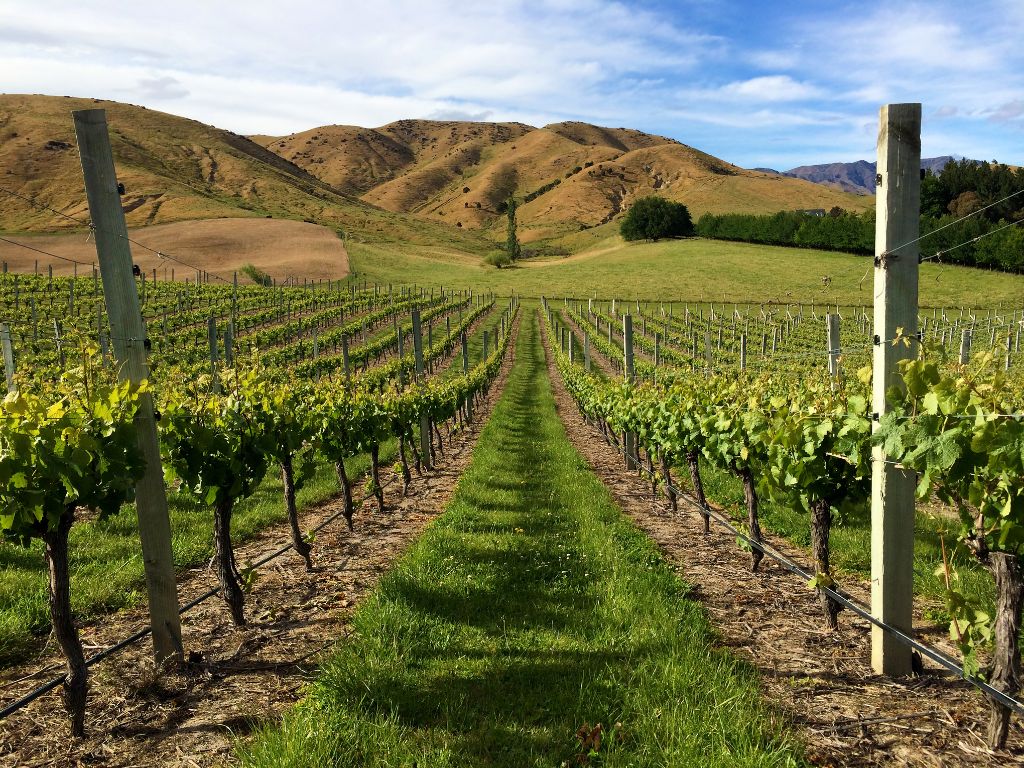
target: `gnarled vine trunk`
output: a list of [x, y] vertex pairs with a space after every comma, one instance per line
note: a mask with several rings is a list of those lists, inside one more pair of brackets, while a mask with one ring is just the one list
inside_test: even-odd
[[66, 710], [71, 720], [72, 734], [76, 737], [83, 737], [87, 689], [87, 670], [83, 651], [71, 610], [68, 552], [68, 536], [74, 520], [74, 505], [65, 508], [56, 528], [44, 534], [45, 558], [49, 573], [48, 597], [50, 616], [55, 637], [66, 659], [68, 673], [63, 684], [63, 697]]
[[758, 515], [759, 502], [753, 474], [748, 466], [736, 471], [742, 481], [748, 514], [749, 537], [752, 543], [751, 550], [752, 571], [756, 572], [763, 557], [763, 552], [759, 549], [762, 539]]
[[354, 507], [350, 485], [343, 460], [337, 460], [335, 464], [336, 473], [343, 493], [343, 516], [345, 517], [349, 530], [353, 530], [353, 523]]
[[406, 453], [404, 436], [399, 434], [398, 441], [399, 451], [402, 468], [403, 485], [402, 492], [403, 496], [407, 496], [411, 482], [411, 473]]
[[665, 489], [667, 497], [671, 505], [673, 512], [678, 511], [678, 501], [671, 474], [670, 464], [666, 455], [663, 451], [660, 456], [661, 469], [665, 482]]
[[[811, 526], [812, 554], [817, 575], [824, 575], [831, 584], [829, 535], [832, 519], [831, 506], [827, 500], [816, 500], [811, 506]], [[820, 588], [816, 590], [830, 630], [838, 629], [837, 617], [840, 609], [839, 605]]]
[[383, 491], [380, 480], [379, 463], [379, 445], [375, 443], [370, 447], [371, 465], [371, 480], [373, 488], [373, 494], [377, 502], [378, 510], [380, 513], [384, 513], [384, 500]]
[[234, 500], [228, 499], [216, 504], [214, 508], [214, 529], [215, 563], [222, 594], [229, 607], [234, 623], [239, 626], [245, 626], [244, 609], [245, 597], [240, 584], [240, 575], [237, 569], [231, 540], [230, 527]]
[[704, 523], [704, 534], [710, 534], [710, 515], [708, 511], [708, 503], [705, 494], [699, 468], [699, 460], [697, 450], [692, 450], [686, 453], [687, 464], [689, 469], [695, 497], [700, 508]]
[[292, 546], [304, 560], [307, 571], [312, 571], [313, 567], [310, 554], [311, 546], [303, 537], [299, 526], [294, 478], [293, 460], [291, 454], [286, 454], [281, 462], [283, 488], [291, 534]]
[[652, 501], [657, 499], [658, 480], [654, 466], [654, 459], [652, 451], [648, 448], [646, 451], [647, 463], [647, 470], [651, 480]]
[[[1021, 690], [1022, 678], [1019, 639], [1024, 598], [1024, 575], [1019, 557], [1015, 553], [991, 552], [988, 556], [988, 567], [995, 580], [996, 590], [996, 606], [993, 656], [989, 681], [992, 686], [1013, 697]], [[987, 733], [988, 746], [993, 749], [1002, 749], [1006, 747], [1011, 712], [1008, 708], [994, 700], [990, 700], [990, 716]]]
[[407, 442], [413, 456], [415, 469], [418, 475], [422, 475], [422, 461], [411, 429], [406, 432], [406, 434], [404, 438]]

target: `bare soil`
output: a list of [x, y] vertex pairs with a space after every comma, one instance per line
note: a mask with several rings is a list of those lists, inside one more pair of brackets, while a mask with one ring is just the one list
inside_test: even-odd
[[[606, 443], [598, 429], [587, 424], [567, 391], [549, 353], [548, 364], [558, 410], [571, 441], [610, 490], [620, 507], [654, 540], [691, 586], [690, 598], [702, 601], [720, 634], [721, 645], [758, 668], [767, 697], [785, 712], [807, 745], [807, 755], [814, 764], [824, 766], [1024, 766], [1024, 729], [1019, 718], [1012, 723], [1008, 750], [997, 754], [988, 750], [983, 739], [988, 712], [985, 700], [974, 688], [926, 662], [924, 675], [890, 680], [871, 671], [869, 624], [846, 613], [840, 613], [840, 630], [828, 631], [814, 591], [767, 559], [758, 573], [751, 573], [749, 555], [722, 526], [712, 523], [712, 534], [703, 536], [697, 507], [683, 496], [676, 514], [662, 497], [653, 498], [650, 480], [626, 469], [617, 448]], [[944, 638], [945, 628], [931, 626], [920, 616], [914, 617], [919, 637], [952, 653]], [[798, 562], [808, 563], [808, 555], [785, 542], [773, 539], [772, 545]], [[844, 582], [842, 586], [862, 602], [868, 602], [869, 584]]]
[[[148, 639], [91, 668], [86, 739], [73, 741], [57, 689], [0, 722], [0, 766], [206, 766], [232, 764], [232, 743], [259, 727], [276, 723], [282, 713], [301, 698], [303, 686], [315, 675], [319, 661], [351, 633], [350, 620], [356, 606], [432, 519], [443, 511], [469, 461], [480, 432], [504, 388], [514, 357], [514, 344], [483, 405], [475, 410], [475, 421], [446, 441], [445, 454], [433, 471], [413, 478], [408, 496], [402, 497], [400, 474], [382, 471], [387, 511], [380, 516], [372, 499], [357, 507], [354, 532], [347, 531], [342, 517], [319, 533], [313, 545], [314, 572], [307, 574], [298, 555], [291, 551], [263, 567], [246, 602], [247, 627], [233, 626], [227, 606], [216, 596], [183, 617], [183, 639], [188, 660], [184, 668], [159, 676], [153, 668]], [[50, 647], [29, 665], [4, 670], [0, 682], [5, 701], [11, 701], [64, 668], [60, 654]], [[135, 609], [80, 628], [89, 653], [111, 645], [149, 622], [147, 612]], [[259, 537], [236, 550], [237, 561], [243, 566], [289, 541], [286, 523], [267, 529]], [[197, 568], [184, 575], [179, 586], [182, 603], [205, 592], [217, 582], [211, 568]], [[332, 500], [303, 513], [302, 526], [309, 529], [341, 510], [341, 500]]]
[[[159, 280], [169, 279], [173, 267], [176, 280], [195, 279], [195, 267], [229, 278], [245, 264], [251, 264], [280, 281], [292, 276], [315, 279], [341, 279], [349, 274], [349, 259], [344, 245], [335, 232], [324, 226], [291, 220], [252, 218], [221, 218], [153, 225], [129, 229], [129, 237], [154, 250], [167, 253], [193, 266], [189, 267], [163, 258], [144, 248], [132, 244], [132, 259], [148, 275], [156, 267]], [[7, 238], [46, 252], [91, 264], [97, 262], [95, 243], [83, 233], [50, 235], [12, 236]], [[73, 274], [76, 267], [72, 262], [56, 260], [23, 248], [0, 241], [0, 260], [6, 261], [11, 272], [32, 273], [38, 260], [41, 274], [51, 263], [55, 274], [66, 276]], [[91, 267], [78, 265], [78, 275], [91, 274]]]

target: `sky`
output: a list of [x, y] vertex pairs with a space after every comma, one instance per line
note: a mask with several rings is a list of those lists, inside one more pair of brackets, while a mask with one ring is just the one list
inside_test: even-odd
[[569, 119], [666, 135], [741, 166], [785, 169], [804, 164], [874, 159], [879, 105], [915, 101], [923, 104], [922, 156], [956, 155], [1024, 166], [1024, 0], [846, 2], [706, 0], [615, 2], [604, 0], [457, 0], [312, 1], [308, 0], [177, 0], [159, 3], [82, 0], [0, 0], [0, 87], [6, 92], [97, 97], [143, 105], [246, 134], [285, 134], [327, 124], [380, 125], [403, 118], [517, 121], [536, 126]]

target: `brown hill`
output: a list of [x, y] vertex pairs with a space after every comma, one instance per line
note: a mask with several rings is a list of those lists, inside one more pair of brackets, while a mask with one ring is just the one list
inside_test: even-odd
[[[373, 129], [342, 125], [324, 126], [288, 136], [245, 137], [184, 118], [117, 102], [61, 97], [4, 95], [0, 97], [0, 186], [80, 219], [88, 217], [70, 111], [100, 106], [107, 110], [118, 174], [128, 190], [123, 202], [130, 226], [140, 226], [198, 219], [252, 217], [305, 219], [365, 240], [438, 244], [479, 252], [503, 237], [505, 202], [511, 194], [523, 202], [519, 215], [522, 240], [566, 235], [612, 221], [639, 196], [656, 193], [686, 203], [695, 217], [705, 212], [772, 212], [785, 209], [841, 207], [859, 211], [873, 204], [872, 198], [847, 194], [805, 181], [741, 169], [674, 140], [625, 128], [606, 128], [579, 122], [563, 122], [536, 129], [519, 123], [401, 120]], [[54, 231], [77, 227], [75, 223], [0, 192], [0, 232]]]
[[841, 207], [860, 211], [874, 201], [797, 179], [742, 169], [674, 140], [627, 128], [606, 128], [579, 122], [555, 123], [538, 129], [515, 123], [440, 122], [423, 120], [404, 120], [375, 129], [332, 126], [264, 142], [269, 147], [319, 179], [387, 210], [445, 222], [462, 229], [491, 230], [492, 237], [501, 237], [504, 203], [511, 194], [524, 201], [519, 214], [522, 240], [530, 241], [601, 225], [615, 218], [639, 196], [656, 193], [686, 203], [695, 217], [707, 211], [764, 213], [790, 209]]
[[[125, 185], [124, 207], [129, 226], [142, 226], [188, 220], [228, 217], [268, 217], [307, 220], [368, 240], [403, 240], [425, 243], [447, 242], [475, 250], [485, 247], [480, 239], [430, 221], [387, 212], [317, 177], [282, 154], [242, 136], [181, 117], [111, 101], [46, 96], [0, 95], [0, 187], [77, 218], [88, 219], [88, 215], [71, 111], [89, 108], [105, 108], [119, 178]], [[78, 228], [74, 222], [0, 191], [0, 232], [55, 231]], [[315, 167], [307, 153], [301, 157], [303, 163]], [[328, 145], [317, 143], [318, 157]]]

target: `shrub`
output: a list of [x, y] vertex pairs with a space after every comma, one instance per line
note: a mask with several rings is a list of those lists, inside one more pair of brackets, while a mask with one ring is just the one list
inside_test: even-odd
[[630, 241], [645, 239], [654, 240], [669, 237], [679, 237], [693, 235], [694, 229], [689, 212], [685, 205], [656, 196], [648, 196], [635, 201], [626, 214], [620, 226], [620, 232], [625, 240]]
[[486, 263], [499, 269], [510, 266], [512, 264], [512, 260], [508, 253], [502, 249], [489, 254], [485, 258]]
[[241, 269], [242, 273], [255, 283], [265, 287], [269, 287], [273, 285], [273, 280], [270, 275], [251, 264], [246, 263]]

